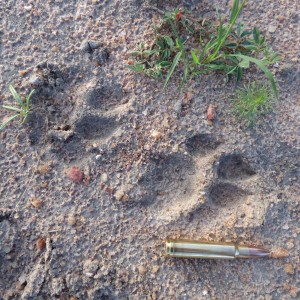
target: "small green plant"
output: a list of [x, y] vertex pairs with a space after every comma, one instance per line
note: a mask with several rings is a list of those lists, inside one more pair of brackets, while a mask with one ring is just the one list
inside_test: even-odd
[[22, 125], [27, 120], [30, 110], [30, 100], [35, 90], [32, 90], [26, 98], [27, 99], [23, 102], [20, 95], [18, 94], [12, 85], [9, 85], [9, 90], [13, 97], [16, 102], [17, 106], [11, 106], [3, 105], [2, 107], [7, 110], [15, 112], [16, 113], [9, 117], [0, 125], [0, 131], [11, 121], [14, 119], [19, 118]]
[[162, 21], [161, 26], [155, 28], [155, 38], [153, 43], [149, 47], [142, 43], [136, 51], [130, 52], [135, 59], [128, 67], [137, 72], [141, 72], [153, 77], [162, 77], [165, 73], [165, 78], [164, 89], [168, 83], [177, 66], [182, 66], [182, 77], [180, 87], [185, 83], [188, 77], [192, 77], [212, 71], [222, 71], [228, 76], [235, 75], [240, 81], [244, 70], [250, 68], [250, 64], [253, 63], [264, 72], [270, 81], [275, 96], [278, 97], [277, 87], [273, 76], [267, 66], [274, 63], [280, 59], [279, 55], [271, 50], [258, 28], [248, 29], [244, 29], [243, 23], [236, 23], [236, 22], [247, 0], [234, 0], [230, 17], [228, 21], [224, 22], [220, 16], [218, 20], [199, 20], [192, 17], [187, 13], [178, 9], [172, 12], [166, 13]]
[[270, 111], [274, 103], [274, 97], [272, 92], [270, 86], [263, 83], [253, 82], [237, 90], [236, 96], [233, 100], [234, 111], [240, 119], [245, 119], [248, 125], [253, 125], [257, 118], [258, 117]]

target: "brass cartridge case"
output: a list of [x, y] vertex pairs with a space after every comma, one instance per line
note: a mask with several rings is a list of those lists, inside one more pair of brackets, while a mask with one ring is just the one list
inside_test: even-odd
[[171, 239], [167, 239], [165, 243], [165, 255], [168, 257], [195, 258], [216, 259], [225, 259], [246, 258], [250, 258], [269, 257], [271, 253], [270, 251], [266, 249], [235, 244], [233, 243], [224, 243], [222, 242], [218, 243], [207, 241], [180, 240]]

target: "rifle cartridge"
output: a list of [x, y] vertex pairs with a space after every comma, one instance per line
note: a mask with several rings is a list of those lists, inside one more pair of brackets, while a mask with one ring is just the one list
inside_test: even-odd
[[263, 248], [234, 244], [236, 243], [225, 243], [221, 242], [219, 243], [207, 241], [180, 240], [172, 239], [167, 239], [165, 242], [165, 255], [168, 257], [194, 258], [217, 259], [224, 259], [247, 258], [255, 258], [270, 257], [271, 251]]

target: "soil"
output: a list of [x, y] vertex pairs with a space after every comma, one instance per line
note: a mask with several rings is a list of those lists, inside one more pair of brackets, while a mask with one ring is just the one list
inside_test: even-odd
[[[242, 15], [246, 25], [260, 27], [273, 49], [279, 51], [283, 59], [271, 69], [279, 84], [280, 98], [273, 112], [265, 116], [250, 129], [232, 114], [231, 99], [237, 84], [234, 80], [227, 82], [222, 74], [209, 74], [189, 81], [181, 91], [177, 89], [180, 74], [171, 79], [166, 91], [162, 89], [163, 81], [135, 74], [125, 67], [129, 53], [140, 41], [150, 41], [152, 36], [151, 24], [161, 18], [160, 12], [183, 6], [197, 16], [209, 17], [217, 11], [228, 16], [230, 1], [179, 1], [107, 0], [65, 1], [61, 0], [37, 1], [0, 0], [0, 104], [9, 104], [12, 100], [7, 88], [10, 83], [24, 96], [35, 87], [30, 118], [22, 127], [15, 120], [1, 132], [0, 161], [0, 299], [300, 299], [299, 266], [300, 231], [299, 226], [299, 140], [300, 102], [299, 1], [248, 1]], [[288, 258], [251, 260], [202, 260], [165, 258], [163, 249], [165, 237], [227, 241], [260, 245], [272, 249], [286, 248], [290, 254]], [[253, 68], [244, 78], [244, 82], [250, 79], [265, 80], [263, 74]], [[212, 104], [216, 109], [214, 121], [207, 120], [207, 109]], [[7, 117], [7, 111], [0, 110], [0, 119]]]

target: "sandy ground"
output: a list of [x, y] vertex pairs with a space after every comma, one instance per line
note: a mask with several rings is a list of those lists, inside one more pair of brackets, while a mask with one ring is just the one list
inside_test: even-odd
[[[1, 133], [0, 154], [0, 299], [275, 299], [300, 299], [299, 267], [300, 230], [299, 225], [299, 87], [300, 83], [299, 2], [286, 0], [249, 1], [242, 15], [247, 24], [261, 28], [270, 43], [284, 57], [277, 68], [272, 68], [280, 88], [280, 99], [274, 111], [251, 128], [247, 128], [233, 117], [230, 99], [235, 90], [235, 81], [226, 83], [222, 75], [211, 74], [191, 81], [180, 92], [176, 89], [178, 79], [172, 79], [166, 91], [162, 91], [163, 82], [134, 74], [124, 67], [130, 50], [139, 42], [151, 38], [151, 24], [161, 17], [153, 7], [165, 10], [184, 5], [196, 15], [209, 16], [216, 10], [226, 14], [229, 1], [186, 1], [98, 0], [88, 1], [38, 0], [34, 1], [0, 0], [0, 104], [10, 104], [8, 85], [12, 83], [19, 92], [27, 94], [34, 85], [37, 90], [32, 102], [32, 113], [28, 123], [21, 127], [15, 121]], [[253, 243], [274, 249], [283, 247], [291, 252], [288, 259], [216, 261], [183, 259], [167, 259], [162, 255], [165, 237]], [[215, 104], [217, 115], [212, 125], [208, 123], [205, 113], [209, 104]], [[265, 79], [258, 71], [252, 70], [247, 78]], [[7, 112], [0, 110], [1, 120]]]

